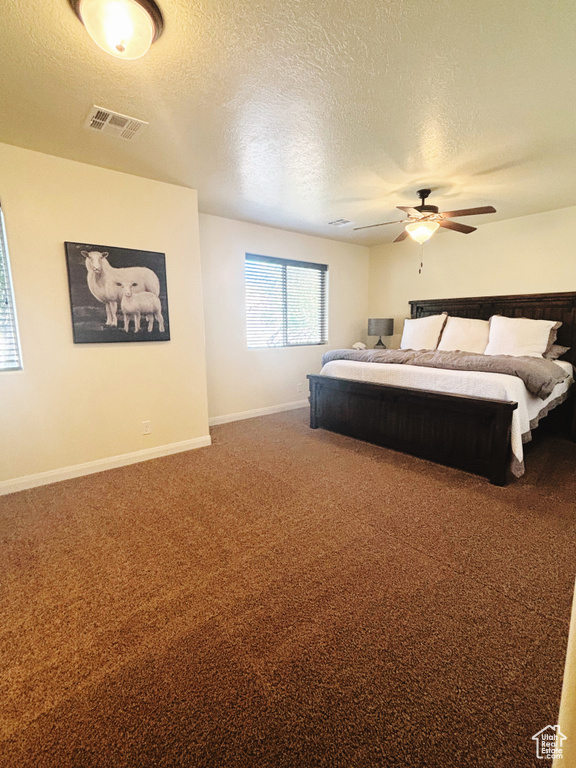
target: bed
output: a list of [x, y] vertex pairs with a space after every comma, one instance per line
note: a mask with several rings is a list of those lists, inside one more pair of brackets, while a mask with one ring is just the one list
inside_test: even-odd
[[[526, 418], [535, 427], [539, 414], [517, 412], [527, 410], [513, 389], [501, 390], [498, 397], [476, 396], [472, 394], [456, 394], [440, 382], [436, 389], [402, 385], [369, 381], [363, 373], [348, 365], [336, 375], [309, 375], [310, 391], [310, 426], [314, 429], [319, 427], [382, 446], [388, 447], [484, 476], [497, 485], [505, 485], [518, 458], [518, 439], [526, 438]], [[488, 319], [493, 315], [562, 321], [556, 343], [571, 348], [563, 357], [565, 367], [576, 364], [576, 292], [518, 295], [411, 301], [411, 318], [418, 318], [445, 312], [454, 317]], [[558, 410], [562, 412], [559, 422], [566, 426], [566, 433], [572, 439], [576, 438], [575, 401], [573, 392], [551, 398], [551, 407], [564, 399]]]

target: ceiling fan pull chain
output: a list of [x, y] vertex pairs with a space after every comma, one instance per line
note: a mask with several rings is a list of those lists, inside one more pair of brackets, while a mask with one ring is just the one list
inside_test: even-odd
[[420, 246], [420, 263], [419, 274], [421, 274], [423, 269], [423, 266], [424, 246], [422, 243]]

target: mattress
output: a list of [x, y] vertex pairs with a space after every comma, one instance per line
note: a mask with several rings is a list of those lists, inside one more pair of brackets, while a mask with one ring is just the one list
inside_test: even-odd
[[367, 382], [430, 390], [444, 393], [517, 402], [519, 407], [513, 412], [511, 441], [512, 449], [511, 471], [517, 476], [524, 474], [523, 445], [531, 436], [531, 430], [543, 416], [567, 397], [574, 380], [573, 366], [567, 361], [554, 361], [568, 373], [568, 378], [556, 386], [548, 398], [542, 400], [530, 394], [521, 379], [511, 375], [484, 372], [458, 371], [406, 365], [370, 363], [347, 360], [335, 360], [326, 364], [321, 371], [321, 375]]

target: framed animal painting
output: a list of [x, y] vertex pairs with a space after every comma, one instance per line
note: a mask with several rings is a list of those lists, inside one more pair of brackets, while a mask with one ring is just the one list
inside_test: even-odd
[[163, 253], [81, 243], [65, 242], [74, 343], [136, 342], [141, 341], [165, 341], [170, 339], [165, 257]]

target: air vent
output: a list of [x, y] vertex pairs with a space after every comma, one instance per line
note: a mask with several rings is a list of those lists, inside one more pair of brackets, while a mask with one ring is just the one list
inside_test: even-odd
[[332, 226], [340, 227], [348, 225], [352, 223], [351, 221], [344, 218], [341, 218], [327, 223]]
[[85, 123], [85, 127], [89, 129], [110, 135], [126, 140], [131, 140], [149, 124], [144, 121], [104, 109], [97, 106], [93, 106], [90, 111]]

